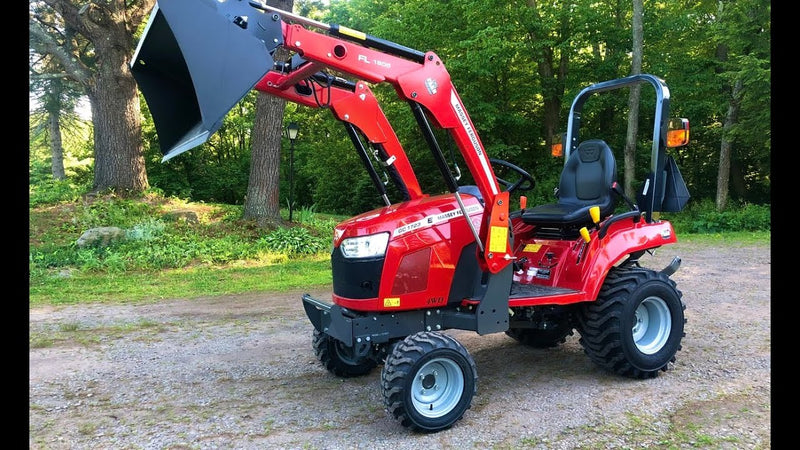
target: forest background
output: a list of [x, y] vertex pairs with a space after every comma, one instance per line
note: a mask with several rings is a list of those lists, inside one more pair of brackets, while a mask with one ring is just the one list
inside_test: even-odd
[[[350, 0], [329, 2], [297, 1], [296, 12], [327, 23], [337, 23], [423, 51], [434, 50], [444, 61], [490, 156], [511, 161], [529, 171], [537, 181], [534, 191], [526, 194], [533, 205], [550, 201], [564, 160], [550, 157], [550, 142], [566, 129], [566, 116], [574, 95], [589, 84], [631, 74], [631, 3], [612, 1], [537, 2], [456, 0], [447, 2]], [[717, 206], [770, 203], [771, 136], [770, 3], [762, 0], [644, 2], [642, 71], [665, 79], [671, 91], [671, 116], [688, 118], [691, 125], [691, 145], [672, 150], [695, 203], [711, 199]], [[159, 143], [146, 103], [141, 101], [141, 135], [146, 185], [165, 194], [197, 201], [243, 204], [247, 193], [258, 92], [252, 90], [228, 114], [221, 129], [204, 145], [162, 164]], [[67, 181], [79, 191], [121, 187], [94, 177], [96, 152], [103, 152], [93, 138], [93, 122], [82, 122], [75, 112], [86, 92], [36, 40], [38, 35], [31, 32], [31, 90], [37, 107], [31, 115], [31, 185], [49, 177]], [[269, 125], [280, 132], [292, 121], [301, 127], [294, 145], [293, 199], [297, 210], [307, 206], [330, 213], [355, 214], [382, 204], [345, 131], [325, 108], [314, 109], [288, 103], [281, 123]], [[412, 161], [423, 186], [431, 186], [430, 191], [444, 190], [444, 184], [410, 113], [388, 84], [372, 88]], [[586, 131], [600, 133], [622, 160], [627, 124], [627, 91], [617, 99], [602, 100], [584, 115], [598, 118]], [[646, 174], [652, 125], [653, 94], [642, 88], [641, 139], [637, 146], [637, 170]], [[56, 33], [64, 45], [72, 41], [88, 73], [99, 70], [96, 49], [68, 26]], [[59, 3], [81, 5], [91, 2], [31, 2], [31, 21], [49, 19], [53, 24], [64, 23], [57, 13]], [[285, 208], [289, 195], [289, 143], [283, 132], [280, 146], [280, 200]], [[64, 174], [53, 170], [55, 130], [61, 130]], [[458, 164], [460, 156], [444, 136], [443, 150]], [[727, 152], [727, 175], [720, 172], [722, 152]], [[718, 200], [719, 190], [728, 192], [728, 199]], [[53, 115], [61, 119], [58, 129], [52, 126]]]
[[[552, 202], [563, 160], [550, 156], [550, 145], [564, 132], [571, 101], [587, 85], [636, 73], [650, 73], [666, 80], [671, 94], [671, 116], [690, 119], [691, 143], [671, 150], [692, 196], [686, 209], [678, 214], [665, 214], [682, 234], [770, 230], [771, 174], [771, 4], [766, 0], [632, 1], [590, 1], [550, 2], [504, 0], [398, 1], [381, 0], [279, 1], [267, 3], [325, 23], [336, 23], [422, 51], [435, 51], [445, 64], [490, 157], [508, 160], [530, 172], [536, 181], [533, 191], [525, 192], [529, 205]], [[44, 0], [30, 2], [30, 75], [29, 196], [31, 216], [31, 277], [67, 267], [131, 268], [131, 255], [115, 260], [111, 249], [75, 249], [75, 240], [88, 227], [113, 225], [127, 228], [129, 237], [164, 240], [171, 230], [155, 212], [163, 212], [165, 203], [205, 205], [206, 216], [245, 226], [251, 250], [241, 255], [242, 242], [213, 245], [220, 252], [206, 259], [218, 262], [245, 257], [263, 249], [297, 244], [290, 251], [325, 252], [332, 221], [383, 205], [345, 130], [325, 108], [309, 108], [251, 91], [226, 115], [222, 126], [204, 145], [164, 162], [150, 112], [127, 68], [155, 0], [108, 2]], [[388, 84], [371, 86], [410, 159], [425, 192], [445, 192], [446, 186], [408, 108]], [[616, 153], [621, 178], [627, 176], [628, 93], [622, 90], [619, 96], [600, 97], [586, 104], [582, 137], [602, 137]], [[630, 186], [639, 186], [648, 172], [654, 96], [649, 85], [642, 86]], [[189, 252], [183, 239], [183, 256], [162, 256], [148, 243], [149, 268], [177, 267], [213, 251], [209, 248]], [[466, 167], [450, 137], [435, 130], [452, 167]], [[307, 231], [285, 230], [289, 200], [300, 224], [313, 222]], [[290, 122], [300, 126], [297, 139], [290, 141], [285, 130]], [[459, 184], [471, 184], [465, 170]], [[389, 185], [392, 202], [400, 197]]]

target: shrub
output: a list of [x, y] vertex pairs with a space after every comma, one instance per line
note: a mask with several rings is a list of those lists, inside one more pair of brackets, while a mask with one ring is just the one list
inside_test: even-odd
[[88, 186], [78, 185], [69, 180], [59, 181], [51, 179], [43, 180], [36, 184], [29, 184], [29, 203], [30, 207], [35, 207], [43, 205], [65, 202], [73, 202], [78, 200], [83, 192], [85, 192]]
[[105, 226], [114, 226], [126, 229], [147, 221], [155, 214], [155, 208], [149, 204], [138, 199], [121, 198], [112, 194], [106, 197], [76, 206], [73, 221], [77, 227], [84, 229]]
[[328, 239], [314, 236], [305, 228], [299, 227], [281, 227], [260, 238], [257, 245], [271, 251], [285, 253], [290, 255], [297, 254], [314, 254], [329, 250], [330, 243]]
[[144, 221], [135, 225], [130, 229], [126, 231], [126, 239], [137, 240], [150, 241], [163, 234], [166, 226], [162, 221], [154, 218], [149, 218]]
[[673, 224], [677, 231], [684, 233], [698, 233], [703, 234], [714, 233], [748, 231], [771, 231], [771, 210], [770, 205], [756, 205], [752, 204], [732, 205], [722, 211], [717, 211], [712, 200], [703, 200], [703, 201], [691, 204], [683, 211], [679, 213], [664, 214]]
[[327, 240], [331, 235], [331, 233], [335, 226], [341, 219], [337, 220], [336, 218], [330, 216], [326, 217], [316, 213], [316, 204], [309, 207], [305, 206], [298, 212], [299, 222], [310, 231], [313, 235], [322, 237]]

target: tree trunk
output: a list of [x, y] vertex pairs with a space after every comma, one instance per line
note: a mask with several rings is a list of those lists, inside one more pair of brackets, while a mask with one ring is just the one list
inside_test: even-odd
[[[64, 43], [61, 36], [56, 33], [39, 31], [38, 27], [32, 28], [43, 41], [46, 51], [59, 60], [67, 74], [85, 88], [91, 107], [94, 132], [94, 177], [93, 190], [100, 191], [109, 189], [122, 193], [138, 193], [149, 187], [145, 168], [141, 135], [141, 119], [137, 86], [130, 70], [129, 64], [135, 49], [134, 34], [139, 25], [149, 14], [156, 0], [144, 0], [128, 3], [119, 1], [105, 2], [78, 2], [66, 0], [43, 0], [47, 5], [57, 12], [66, 27], [75, 31], [91, 42], [91, 58], [87, 57], [86, 50], [79, 51]], [[44, 27], [49, 30], [58, 28], [58, 20]]]
[[49, 132], [52, 162], [52, 173], [54, 180], [62, 181], [66, 179], [63, 158], [63, 148], [60, 125], [60, 111], [55, 111], [49, 115]]
[[[637, 138], [638, 134], [639, 104], [641, 88], [641, 84], [637, 84], [630, 87], [628, 107], [629, 108], [628, 123], [624, 153], [624, 192], [630, 198], [635, 198], [634, 184], [636, 163], [635, 159]], [[632, 62], [631, 75], [641, 74], [643, 46], [643, 0], [633, 0], [633, 12], [632, 25], [633, 31]]]
[[717, 182], [717, 190], [715, 204], [717, 211], [722, 211], [726, 208], [728, 199], [732, 146], [732, 142], [729, 138], [730, 129], [735, 125], [738, 119], [739, 101], [739, 96], [742, 86], [741, 80], [737, 80], [734, 85], [729, 103], [728, 109], [724, 123], [721, 141], [720, 154]]
[[[556, 130], [561, 128], [560, 122], [561, 102], [563, 98], [565, 87], [565, 80], [569, 58], [568, 52], [562, 48], [557, 55], [553, 47], [543, 47], [532, 52], [532, 60], [536, 61], [538, 73], [542, 89], [542, 96], [544, 116], [544, 131], [545, 145], [548, 150], [555, 140]], [[567, 39], [570, 27], [569, 3], [564, 2], [559, 27], [559, 39]], [[537, 20], [542, 20], [537, 10], [538, 6], [536, 0], [529, 0], [527, 5], [534, 14]], [[530, 29], [529, 36], [531, 42], [536, 42], [544, 38]]]
[[[723, 137], [721, 141], [716, 193], [715, 206], [717, 211], [723, 211], [727, 205], [730, 165], [731, 143], [727, 138]], [[725, 125], [728, 126], [728, 120], [726, 119]]]
[[135, 193], [144, 191], [149, 187], [144, 160], [141, 133], [141, 119], [138, 90], [128, 66], [132, 51], [109, 48], [103, 51], [105, 61], [99, 65], [94, 88], [89, 92], [94, 130], [94, 146], [95, 156], [94, 179], [94, 190], [99, 191], [109, 189], [125, 193]]
[[282, 121], [286, 102], [280, 98], [258, 92], [254, 122], [251, 138], [252, 151], [250, 172], [247, 193], [244, 206], [244, 219], [255, 219], [260, 227], [273, 228], [281, 223], [279, 191], [279, 179]]
[[556, 131], [560, 126], [560, 121], [561, 99], [563, 96], [563, 85], [558, 78], [555, 77], [551, 62], [553, 57], [552, 52], [548, 49], [545, 54], [538, 64], [538, 71], [542, 86], [544, 117], [545, 144], [548, 148], [554, 142], [554, 138]]
[[[281, 139], [283, 127], [283, 117], [286, 104], [285, 100], [259, 92], [257, 98], [254, 122], [251, 134], [251, 165], [247, 192], [244, 204], [243, 218], [248, 219], [254, 219], [260, 228], [273, 228], [281, 225], [279, 186]], [[266, 4], [288, 11], [293, 11], [293, 0], [269, 0]], [[279, 50], [275, 55], [276, 60], [286, 56]]]
[[[736, 92], [730, 92], [736, 89], [726, 85], [723, 89], [730, 93], [728, 108], [723, 126], [720, 148], [720, 156], [718, 168], [717, 183], [717, 188], [715, 202], [715, 206], [718, 212], [724, 210], [727, 205], [730, 173], [730, 159], [732, 143], [728, 137], [728, 132], [735, 122], [734, 118], [737, 112], [736, 99], [737, 97]], [[719, 74], [723, 72], [723, 63], [727, 62], [728, 58], [728, 46], [724, 43], [719, 43], [715, 50], [715, 57], [719, 63], [714, 71]], [[717, 1], [717, 17], [722, 18], [725, 6], [723, 1]]]

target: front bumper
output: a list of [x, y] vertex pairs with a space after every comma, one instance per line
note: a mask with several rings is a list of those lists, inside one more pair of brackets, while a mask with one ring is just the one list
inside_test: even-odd
[[382, 344], [396, 338], [401, 338], [423, 330], [444, 330], [445, 322], [443, 310], [424, 310], [402, 311], [390, 313], [360, 313], [314, 298], [308, 294], [302, 294], [304, 308], [309, 319], [317, 331], [325, 333], [340, 341], [345, 345], [351, 347], [357, 347], [367, 344]]

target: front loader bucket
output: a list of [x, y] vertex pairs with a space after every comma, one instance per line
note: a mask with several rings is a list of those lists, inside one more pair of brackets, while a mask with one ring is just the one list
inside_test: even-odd
[[250, 6], [248, 2], [233, 0], [159, 0], [153, 10], [131, 64], [131, 70], [152, 114], [162, 151], [164, 161], [205, 142], [221, 125], [226, 114], [273, 66], [272, 52], [283, 43], [280, 17], [276, 14], [267, 14]]

